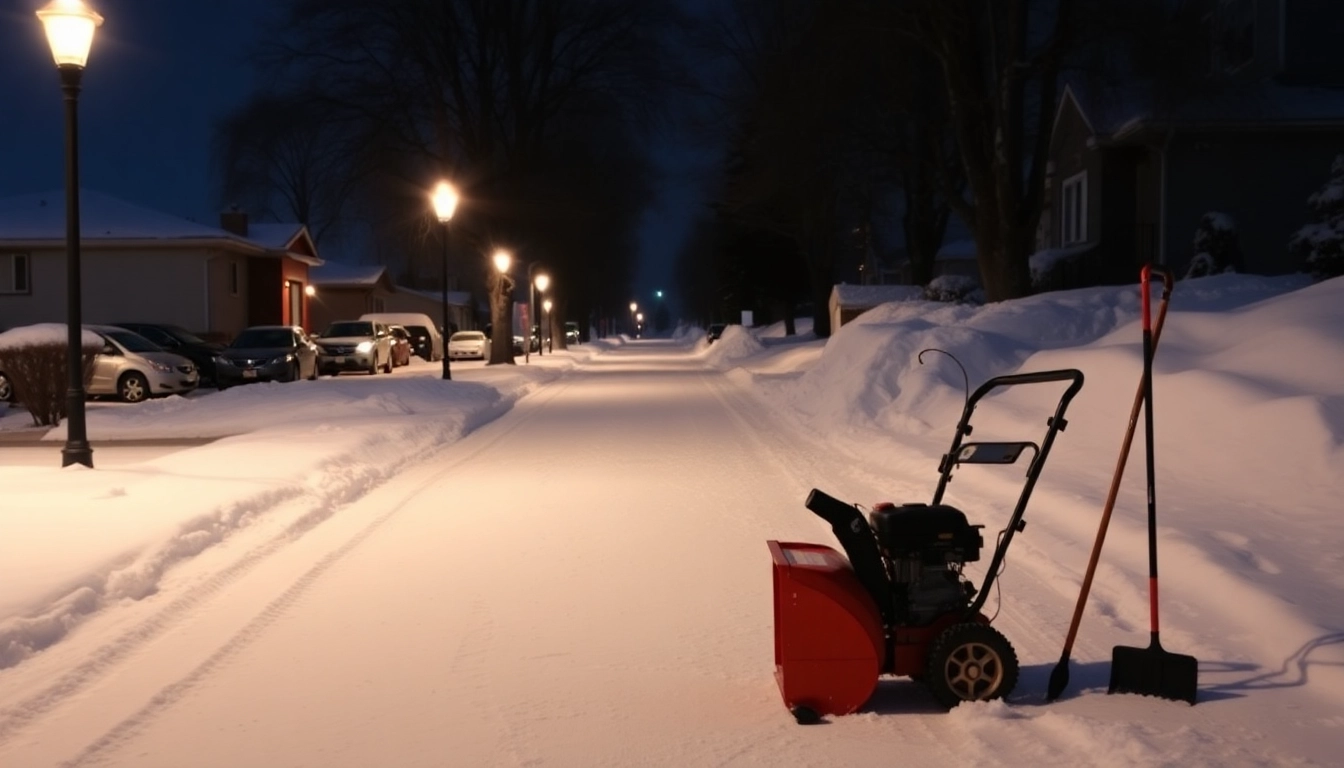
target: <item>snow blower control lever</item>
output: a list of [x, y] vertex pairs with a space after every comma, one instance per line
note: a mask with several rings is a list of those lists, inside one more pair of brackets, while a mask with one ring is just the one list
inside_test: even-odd
[[[950, 447], [939, 463], [940, 478], [931, 503], [876, 504], [865, 519], [859, 508], [815, 489], [807, 496], [805, 507], [829, 523], [845, 554], [819, 544], [767, 541], [773, 559], [776, 678], [787, 706], [800, 723], [813, 722], [823, 714], [845, 714], [857, 710], [870, 697], [881, 674], [923, 679], [939, 702], [949, 708], [965, 700], [994, 699], [1010, 693], [1020, 670], [1014, 649], [981, 612], [1015, 532], [1022, 530], [1024, 510], [1058, 432], [1065, 428], [1064, 412], [1084, 383], [1081, 371], [1067, 369], [1000, 376], [985, 382], [967, 398]], [[983, 525], [971, 525], [963, 512], [941, 502], [955, 467], [967, 464], [1007, 465], [1029, 450], [1033, 455], [1019, 499], [995, 546], [983, 583], [977, 588], [963, 574], [963, 564], [980, 560]], [[970, 419], [978, 403], [993, 390], [1009, 386], [1068, 381], [1041, 442], [962, 442], [972, 431]]]

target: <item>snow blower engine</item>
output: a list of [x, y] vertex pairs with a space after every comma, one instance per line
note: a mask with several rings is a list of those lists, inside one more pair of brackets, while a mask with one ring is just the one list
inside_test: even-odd
[[[819, 544], [767, 541], [773, 561], [776, 678], [787, 707], [800, 723], [814, 722], [824, 714], [843, 715], [859, 709], [870, 697], [881, 674], [922, 679], [940, 705], [950, 708], [965, 700], [986, 700], [1007, 696], [1016, 684], [1020, 668], [1011, 644], [981, 612], [1015, 532], [1023, 531], [1025, 508], [1057, 433], [1065, 428], [1064, 412], [1084, 383], [1081, 371], [1066, 369], [995, 377], [968, 395], [949, 450], [940, 460], [938, 485], [930, 504], [876, 504], [865, 519], [859, 508], [814, 489], [804, 505], [830, 525], [845, 554]], [[1028, 449], [1033, 454], [1023, 488], [1008, 523], [1000, 533], [982, 584], [977, 588], [963, 574], [963, 564], [980, 560], [983, 525], [971, 525], [962, 511], [941, 502], [955, 466], [970, 464], [1013, 464]], [[972, 431], [970, 420], [978, 401], [997, 388], [1052, 382], [1070, 382], [1049, 420], [1043, 442], [962, 442]]]

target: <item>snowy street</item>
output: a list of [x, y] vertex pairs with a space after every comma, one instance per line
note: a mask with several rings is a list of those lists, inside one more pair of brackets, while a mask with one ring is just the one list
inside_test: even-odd
[[[1325, 677], [1309, 687], [1294, 671], [1339, 674], [1310, 649], [1276, 673], [1270, 653], [1249, 664], [1246, 631], [1257, 619], [1223, 609], [1223, 598], [1202, 606], [1199, 569], [1170, 546], [1164, 641], [1202, 660], [1199, 705], [1105, 693], [1112, 644], [1147, 645], [1138, 527], [1119, 521], [1073, 656], [1072, 683], [1061, 702], [1044, 703], [1045, 680], [1058, 658], [1104, 487], [1065, 468], [1091, 463], [1102, 477], [1114, 455], [1114, 423], [1096, 428], [1097, 455], [1085, 461], [1093, 402], [1081, 401], [1041, 487], [988, 612], [1017, 649], [1023, 677], [1007, 702], [976, 703], [941, 712], [922, 686], [905, 679], [886, 679], [861, 713], [799, 727], [783, 707], [773, 676], [769, 538], [836, 545], [828, 527], [801, 505], [811, 487], [861, 502], [927, 500], [936, 481], [936, 450], [950, 435], [951, 419], [942, 407], [925, 436], [879, 444], [847, 427], [820, 435], [779, 408], [781, 388], [801, 386], [800, 373], [822, 368], [822, 342], [774, 338], [728, 365], [732, 336], [707, 355], [703, 341], [641, 341], [547, 358], [549, 374], [517, 367], [531, 381], [507, 411], [384, 472], [348, 462], [353, 481], [342, 492], [283, 492], [216, 542], [160, 568], [144, 594], [114, 600], [115, 571], [102, 589], [103, 601], [53, 642], [0, 621], [34, 650], [0, 668], [0, 764], [7, 766], [483, 766], [934, 765], [1330, 765], [1344, 727], [1344, 705]], [[1018, 489], [1012, 470], [998, 480], [966, 478], [957, 482], [968, 516], [987, 525], [987, 544]], [[423, 367], [388, 379], [345, 379], [296, 385], [307, 390], [437, 384]], [[158, 458], [189, 466], [193, 452], [229, 450], [230, 439]], [[243, 388], [198, 400], [262, 395], [272, 390]], [[1021, 401], [1049, 410], [1058, 393], [1053, 390]], [[250, 434], [254, 450], [293, 432]], [[123, 466], [74, 476], [116, 478]], [[1033, 412], [1024, 422], [1036, 440], [1042, 419]], [[1329, 654], [1340, 646], [1328, 633], [1319, 645]], [[463, 366], [462, 379], [492, 372]]]

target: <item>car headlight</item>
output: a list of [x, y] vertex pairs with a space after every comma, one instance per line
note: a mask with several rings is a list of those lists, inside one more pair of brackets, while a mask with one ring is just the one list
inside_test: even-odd
[[271, 360], [269, 364], [276, 365], [282, 365], [288, 363], [293, 362], [294, 358], [293, 354], [288, 354], [279, 356]]
[[172, 373], [174, 369], [169, 365], [155, 361], [149, 361], [150, 367], [155, 370], [161, 373]]
[[373, 342], [369, 341], [365, 341], [358, 344], [356, 348], [357, 352], [362, 353], [367, 353], [373, 349]]
[[221, 356], [214, 357], [214, 362], [217, 367], [222, 366], [230, 367], [233, 365], [231, 360]]

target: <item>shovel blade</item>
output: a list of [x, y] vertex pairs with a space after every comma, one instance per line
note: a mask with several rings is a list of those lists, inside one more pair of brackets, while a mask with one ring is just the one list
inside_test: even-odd
[[1108, 693], [1132, 693], [1188, 702], [1192, 705], [1196, 703], [1198, 661], [1192, 656], [1172, 653], [1164, 650], [1155, 640], [1148, 648], [1114, 646]]

